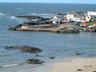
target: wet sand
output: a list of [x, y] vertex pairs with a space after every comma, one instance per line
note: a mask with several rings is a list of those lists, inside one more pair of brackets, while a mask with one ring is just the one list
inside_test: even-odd
[[74, 58], [70, 59], [72, 58], [64, 60], [63, 60], [52, 65], [51, 70], [50, 72], [96, 72], [96, 58]]

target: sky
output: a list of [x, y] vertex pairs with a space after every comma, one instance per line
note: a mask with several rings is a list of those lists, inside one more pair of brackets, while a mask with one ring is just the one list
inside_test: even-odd
[[81, 3], [86, 4], [96, 4], [96, 0], [0, 0], [0, 2], [23, 2], [27, 3], [25, 2], [31, 3], [29, 2], [34, 3], [78, 3], [83, 4]]

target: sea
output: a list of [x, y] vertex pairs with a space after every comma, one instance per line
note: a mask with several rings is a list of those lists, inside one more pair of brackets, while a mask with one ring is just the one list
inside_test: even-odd
[[[0, 72], [49, 72], [49, 71], [51, 68], [51, 64], [61, 60], [62, 59], [78, 57], [96, 57], [96, 33], [84, 32], [79, 33], [81, 34], [66, 34], [62, 33], [60, 34], [56, 33], [42, 32], [28, 32], [10, 31], [8, 29], [9, 25], [10, 25], [14, 26], [24, 22], [25, 21], [27, 20], [23, 19], [20, 19], [15, 16], [26, 15], [37, 15], [45, 17], [50, 17], [57, 13], [63, 13], [77, 11], [86, 11], [84, 12], [91, 11], [96, 11], [96, 5], [94, 4], [63, 4], [45, 3], [0, 3]], [[5, 47], [8, 46], [21, 46], [24, 45], [36, 47], [42, 49], [42, 53], [39, 53], [40, 56], [38, 57], [34, 54], [27, 53], [23, 53], [18, 50], [6, 50]], [[25, 61], [28, 59], [39, 59], [43, 61], [45, 61], [45, 63], [41, 65], [31, 64], [27, 64]], [[55, 57], [55, 59], [50, 59], [50, 57]], [[75, 55], [77, 54], [82, 54], [80, 55]]]

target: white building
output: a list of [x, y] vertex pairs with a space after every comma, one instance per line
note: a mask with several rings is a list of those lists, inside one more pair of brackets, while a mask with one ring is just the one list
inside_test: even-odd
[[65, 16], [59, 15], [57, 15], [53, 17], [52, 20], [53, 24], [59, 24], [63, 21], [64, 17]]
[[71, 21], [80, 22], [81, 22], [81, 19], [77, 17], [73, 17], [75, 18], [71, 19]]
[[71, 21], [80, 22], [82, 21], [80, 17], [79, 19], [79, 17], [74, 15], [75, 14], [67, 14], [66, 17], [67, 21]]
[[85, 14], [86, 18], [85, 16], [85, 21], [89, 22], [90, 21], [92, 17], [96, 16], [96, 11], [88, 11], [86, 15]]
[[67, 20], [69, 21], [73, 19], [74, 17], [74, 15], [72, 14], [67, 14], [66, 17]]
[[89, 16], [96, 16], [96, 11], [88, 11], [87, 14]]
[[91, 20], [91, 16], [86, 16], [85, 19], [86, 22], [89, 22]]

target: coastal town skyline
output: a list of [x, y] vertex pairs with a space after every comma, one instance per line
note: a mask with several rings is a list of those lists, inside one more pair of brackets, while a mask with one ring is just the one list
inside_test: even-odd
[[77, 3], [82, 4], [96, 4], [96, 1], [94, 0], [65, 0], [67, 1], [59, 0], [0, 0], [0, 2], [4, 2], [5, 3], [10, 2], [8, 3], [12, 2], [13, 4], [13, 2], [20, 3], [76, 3], [79, 4]]

